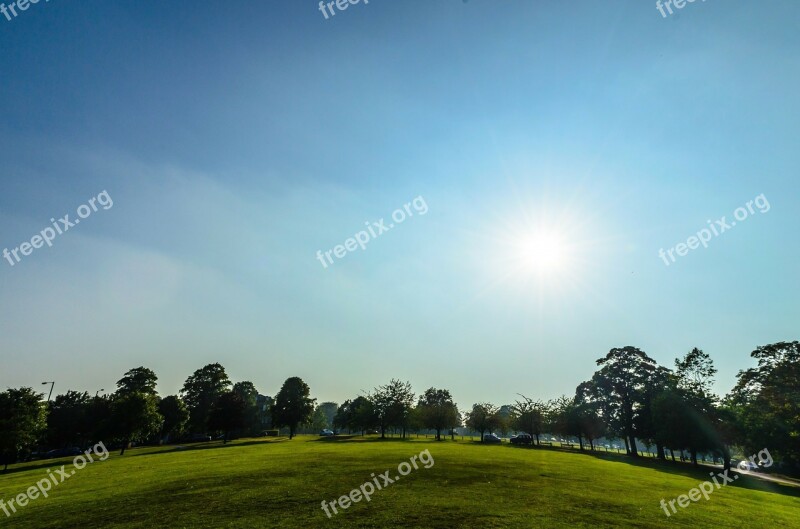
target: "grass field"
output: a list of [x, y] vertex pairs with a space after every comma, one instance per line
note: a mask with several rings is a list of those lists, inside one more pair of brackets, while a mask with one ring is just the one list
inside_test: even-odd
[[[708, 527], [753, 528], [800, 527], [800, 488], [767, 483], [745, 476], [667, 518], [659, 505], [660, 499], [672, 500], [709, 478], [709, 469], [694, 470], [684, 465], [665, 464], [649, 459], [637, 462], [616, 454], [583, 454], [569, 450], [490, 445], [467, 441], [393, 440], [325, 440], [304, 436], [294, 439], [245, 439], [223, 446], [219, 443], [131, 450], [121, 457], [114, 453], [105, 461], [91, 464], [51, 490], [48, 498], [38, 498], [8, 518], [0, 511], [0, 526], [10, 528], [293, 528], [314, 527], [373, 528], [455, 528]], [[435, 462], [429, 469], [421, 466], [393, 484], [328, 519], [320, 507], [323, 500], [332, 501], [389, 469], [393, 478], [400, 463], [428, 448]], [[46, 471], [73, 462], [68, 458], [13, 466], [0, 479], [0, 498], [8, 501], [46, 476]]]

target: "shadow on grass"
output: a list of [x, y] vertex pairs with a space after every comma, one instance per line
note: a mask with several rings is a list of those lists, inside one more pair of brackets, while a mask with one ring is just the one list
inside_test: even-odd
[[[195, 443], [183, 445], [173, 445], [162, 446], [164, 449], [157, 451], [150, 451], [138, 453], [130, 453], [131, 457], [150, 456], [166, 454], [172, 454], [180, 452], [200, 451], [241, 447], [256, 445], [265, 445], [285, 442], [289, 441], [288, 437], [277, 437], [273, 438], [255, 438], [251, 440], [235, 441], [229, 441], [226, 445], [221, 441], [214, 441], [202, 443]], [[144, 448], [155, 448], [153, 447], [141, 447]]]
[[408, 442], [414, 440], [410, 438], [390, 437], [382, 438], [379, 436], [372, 435], [368, 436], [362, 436], [356, 434], [352, 435], [341, 435], [326, 437], [321, 437], [310, 442], [350, 443], [351, 442], [363, 443], [384, 442]]

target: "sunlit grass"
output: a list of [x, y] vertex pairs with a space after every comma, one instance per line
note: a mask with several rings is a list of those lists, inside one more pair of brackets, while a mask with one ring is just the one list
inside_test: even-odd
[[[229, 444], [188, 445], [185, 450], [169, 447], [132, 450], [121, 457], [114, 453], [107, 461], [94, 463], [53, 489], [49, 498], [39, 498], [6, 520], [0, 511], [3, 527], [16, 528], [207, 528], [300, 527], [426, 528], [639, 527], [792, 527], [800, 517], [800, 489], [765, 483], [745, 477], [667, 519], [658, 503], [684, 494], [708, 477], [708, 471], [646, 459], [633, 463], [623, 455], [609, 454], [590, 455], [569, 451], [478, 444], [470, 441], [390, 440], [325, 441], [302, 436], [292, 441], [277, 439], [242, 440]], [[436, 463], [430, 469], [421, 468], [373, 495], [369, 503], [361, 501], [329, 520], [320, 507], [323, 500], [332, 501], [388, 469], [395, 475], [398, 464], [428, 448]], [[0, 498], [9, 500], [45, 476], [45, 471], [70, 463], [70, 459], [13, 466], [10, 473], [0, 476]]]

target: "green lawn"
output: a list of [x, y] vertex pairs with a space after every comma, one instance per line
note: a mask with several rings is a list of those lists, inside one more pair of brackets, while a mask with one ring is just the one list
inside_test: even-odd
[[[755, 528], [800, 527], [800, 489], [744, 477], [667, 518], [659, 506], [660, 499], [674, 499], [708, 478], [709, 468], [696, 471], [684, 465], [663, 464], [651, 459], [633, 463], [627, 457], [614, 454], [586, 454], [558, 449], [537, 449], [481, 444], [472, 441], [326, 440], [302, 436], [291, 441], [283, 439], [247, 439], [224, 446], [218, 443], [133, 450], [120, 457], [114, 452], [107, 461], [91, 464], [51, 490], [48, 498], [38, 498], [8, 518], [0, 511], [0, 528], [253, 528], [268, 527], [455, 528], [664, 527]], [[436, 462], [430, 469], [420, 467], [393, 484], [328, 519], [321, 508], [322, 500], [332, 501], [389, 469], [394, 478], [398, 465], [427, 448]], [[71, 463], [71, 459], [16, 465], [0, 478], [0, 499], [9, 500], [46, 476], [46, 471]]]

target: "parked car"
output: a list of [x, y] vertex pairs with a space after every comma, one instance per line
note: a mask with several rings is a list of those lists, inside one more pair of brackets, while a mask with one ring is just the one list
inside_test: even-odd
[[188, 438], [186, 442], [209, 442], [212, 440], [211, 436], [203, 434], [193, 434]]
[[496, 435], [492, 433], [488, 433], [490, 434], [485, 434], [483, 440], [486, 443], [500, 443], [502, 442], [501, 438]]
[[46, 453], [45, 458], [47, 459], [63, 457], [76, 456], [82, 454], [82, 451], [77, 447], [69, 447], [60, 449], [52, 450]]
[[377, 430], [373, 429], [370, 429], [365, 432], [366, 435], [373, 435], [381, 433]]
[[328, 437], [333, 436], [336, 434], [331, 430], [327, 429], [323, 429], [320, 433], [319, 435], [322, 437]]
[[755, 463], [751, 461], [744, 460], [739, 462], [737, 466], [738, 470], [751, 471], [757, 471], [761, 468]]
[[533, 444], [533, 438], [530, 434], [524, 433], [519, 434], [515, 435], [510, 438], [510, 442], [513, 444]]

